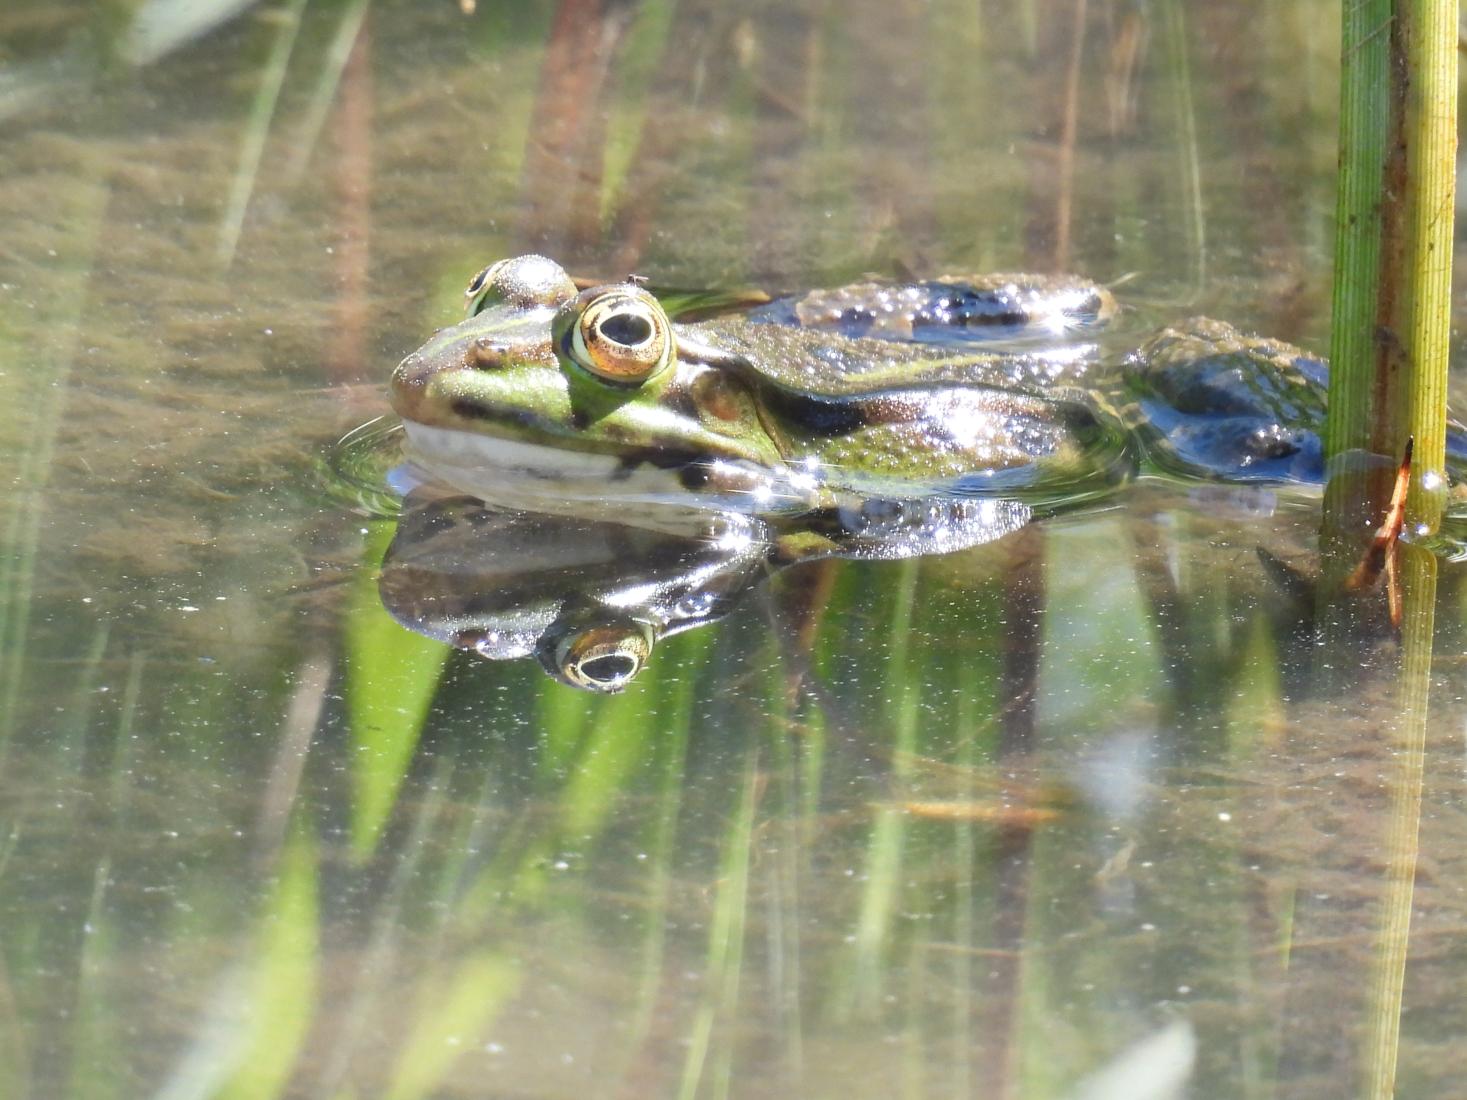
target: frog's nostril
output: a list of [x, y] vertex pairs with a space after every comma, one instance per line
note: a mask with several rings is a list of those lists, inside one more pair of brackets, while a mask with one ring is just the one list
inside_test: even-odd
[[489, 337], [480, 337], [471, 344], [465, 356], [466, 366], [482, 370], [491, 370], [502, 366], [509, 348], [504, 344]]

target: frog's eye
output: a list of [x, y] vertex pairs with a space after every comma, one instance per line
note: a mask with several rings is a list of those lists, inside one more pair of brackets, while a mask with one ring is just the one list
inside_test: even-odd
[[573, 686], [600, 693], [616, 693], [622, 691], [644, 666], [651, 652], [652, 642], [650, 630], [642, 624], [629, 623], [594, 626], [562, 638], [555, 644], [553, 673], [564, 682]]
[[498, 261], [481, 270], [470, 282], [465, 292], [467, 316], [472, 317], [495, 305], [506, 304], [520, 308], [539, 306], [554, 308], [561, 306], [575, 297], [576, 289], [566, 272], [555, 262], [539, 255], [528, 255]]
[[655, 297], [635, 285], [623, 285], [610, 288], [599, 288], [584, 292], [557, 320], [556, 330], [557, 342], [562, 352], [582, 368], [612, 382], [637, 383], [649, 378], [671, 362], [675, 352], [675, 342], [668, 319]]
[[465, 292], [467, 315], [474, 316], [484, 308], [486, 296], [484, 292], [486, 285], [492, 282], [497, 271], [508, 261], [500, 260], [486, 267], [477, 273], [470, 282]]

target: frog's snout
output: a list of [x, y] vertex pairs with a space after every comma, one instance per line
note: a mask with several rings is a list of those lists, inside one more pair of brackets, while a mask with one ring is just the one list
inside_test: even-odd
[[427, 384], [428, 364], [424, 356], [415, 351], [403, 359], [394, 370], [390, 378], [389, 393], [392, 406], [399, 415], [409, 418], [413, 418]]
[[403, 359], [394, 370], [391, 378], [392, 388], [421, 387], [426, 379], [428, 364], [424, 356], [419, 352], [414, 352]]

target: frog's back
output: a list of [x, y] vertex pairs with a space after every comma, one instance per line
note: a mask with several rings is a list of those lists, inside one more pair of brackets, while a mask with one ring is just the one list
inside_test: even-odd
[[739, 358], [760, 375], [781, 386], [807, 392], [837, 396], [853, 396], [896, 387], [916, 387], [943, 384], [972, 385], [1037, 393], [1065, 386], [1084, 386], [1098, 359], [1095, 344], [1075, 343], [1017, 351], [993, 351], [980, 344], [964, 347], [871, 337], [853, 337], [822, 329], [806, 329], [734, 317], [681, 326], [679, 335], [694, 347], [706, 346]]

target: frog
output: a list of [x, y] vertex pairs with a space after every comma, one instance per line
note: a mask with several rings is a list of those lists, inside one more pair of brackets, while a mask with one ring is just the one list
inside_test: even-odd
[[[1038, 276], [940, 281], [862, 300], [870, 305], [855, 322], [883, 333], [850, 333], [851, 301], [808, 322], [787, 323], [774, 314], [785, 303], [691, 322], [673, 321], [656, 296], [635, 280], [580, 289], [560, 265], [536, 255], [492, 263], [470, 281], [467, 319], [439, 331], [397, 366], [390, 383], [391, 402], [403, 422], [409, 462], [454, 489], [506, 506], [560, 514], [637, 519], [711, 510], [830, 523], [868, 539], [874, 557], [883, 532], [920, 525], [926, 504], [947, 494], [1000, 501], [1021, 497], [1026, 507], [1105, 494], [1131, 474], [1133, 443], [1123, 424], [1080, 382], [1095, 343], [1078, 340], [1000, 348], [949, 345], [909, 336], [924, 326], [1034, 328], [1081, 332], [1105, 322], [1115, 300], [1097, 284]], [[893, 327], [907, 328], [906, 338], [889, 338]]]
[[[554, 260], [531, 254], [492, 263], [470, 280], [465, 320], [441, 330], [399, 363], [390, 380], [391, 403], [403, 422], [409, 463], [454, 489], [508, 508], [653, 524], [715, 510], [803, 524], [824, 540], [855, 544], [854, 556], [897, 557], [959, 548], [1012, 531], [1012, 516], [1046, 516], [1104, 498], [1139, 473], [1317, 487], [1324, 477], [1325, 361], [1300, 348], [1199, 316], [1165, 327], [1114, 363], [1096, 339], [1120, 309], [1108, 288], [1080, 277], [1031, 275], [943, 276], [928, 280], [869, 280], [832, 291], [815, 291], [691, 321], [676, 320], [640, 279], [581, 287]], [[938, 501], [999, 501], [1014, 510], [988, 524], [970, 510], [957, 538]], [[1450, 471], [1467, 469], [1467, 438], [1454, 420], [1449, 437]]]

